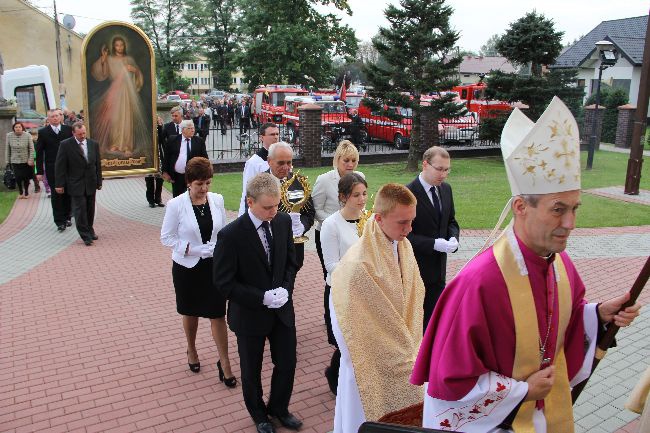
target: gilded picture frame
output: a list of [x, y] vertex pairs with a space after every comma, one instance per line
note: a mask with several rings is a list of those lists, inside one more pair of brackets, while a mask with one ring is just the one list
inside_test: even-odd
[[83, 97], [86, 129], [89, 137], [99, 142], [103, 177], [115, 177], [144, 175], [158, 172], [160, 164], [157, 139], [156, 104], [155, 58], [151, 42], [141, 29], [131, 24], [117, 21], [109, 21], [101, 24], [92, 29], [83, 40], [81, 54]]

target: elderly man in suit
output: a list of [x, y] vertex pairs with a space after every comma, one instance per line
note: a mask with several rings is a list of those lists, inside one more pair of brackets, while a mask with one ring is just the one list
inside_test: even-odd
[[[214, 285], [229, 299], [227, 319], [231, 329], [236, 335], [240, 360], [242, 387], [245, 404], [259, 433], [274, 433], [275, 429], [268, 416], [275, 416], [283, 426], [297, 430], [303, 423], [289, 412], [288, 407], [292, 392], [296, 365], [296, 340], [295, 317], [292, 299], [296, 268], [291, 217], [278, 211], [280, 200], [280, 185], [278, 179], [267, 173], [260, 173], [247, 184], [247, 211], [219, 232], [214, 253]], [[268, 404], [264, 404], [261, 382], [262, 364], [265, 342], [268, 337], [274, 366]]]
[[426, 328], [436, 303], [445, 286], [447, 254], [457, 251], [460, 229], [455, 217], [455, 211], [451, 186], [444, 182], [450, 172], [451, 164], [449, 153], [443, 147], [433, 146], [425, 151], [423, 156], [422, 171], [407, 187], [417, 197], [416, 217], [412, 224], [413, 229], [408, 237], [413, 247], [420, 273], [426, 289], [424, 303], [423, 330]]
[[183, 120], [180, 124], [181, 134], [172, 139], [167, 141], [164, 152], [163, 170], [163, 178], [172, 183], [172, 188], [173, 196], [176, 197], [183, 193], [187, 188], [185, 181], [185, 166], [190, 159], [197, 156], [208, 158], [206, 147], [203, 139], [194, 135], [195, 131], [194, 123], [190, 120]]
[[[38, 136], [36, 144], [36, 157], [37, 179], [40, 182], [45, 174], [47, 180], [50, 185], [55, 185], [56, 177], [55, 164], [59, 148], [61, 141], [68, 139], [72, 137], [72, 128], [62, 123], [63, 115], [60, 109], [48, 110], [47, 117], [49, 125], [38, 130]], [[66, 228], [71, 226], [71, 203], [70, 196], [66, 193], [59, 193], [54, 190], [51, 195], [51, 202], [54, 222], [59, 232], [63, 232]]]
[[[270, 145], [267, 159], [270, 173], [283, 182], [292, 177], [292, 167], [293, 151], [291, 145], [285, 142], [278, 142]], [[292, 223], [293, 237], [303, 236], [314, 225], [315, 217], [315, 209], [311, 195], [298, 213], [291, 210], [285, 207], [284, 203], [281, 203], [279, 210], [286, 213], [291, 217]], [[304, 188], [296, 178], [288, 188], [293, 197], [290, 201], [294, 202], [298, 201], [304, 197]], [[295, 245], [296, 253], [297, 272], [302, 268], [304, 261], [304, 243], [298, 243]]]
[[79, 122], [73, 125], [73, 137], [62, 141], [57, 154], [55, 166], [56, 173], [55, 188], [58, 195], [66, 192], [70, 195], [76, 227], [79, 234], [86, 246], [90, 246], [98, 237], [94, 231], [95, 199], [96, 191], [102, 189], [102, 179], [99, 144], [95, 141], [86, 138], [86, 129], [83, 123]]

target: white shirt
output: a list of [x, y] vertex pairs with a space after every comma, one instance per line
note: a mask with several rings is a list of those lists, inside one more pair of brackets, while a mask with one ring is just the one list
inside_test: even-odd
[[339, 211], [326, 218], [321, 227], [321, 245], [323, 253], [323, 260], [327, 273], [326, 283], [331, 286], [331, 276], [334, 270], [343, 256], [347, 251], [359, 238], [357, 224], [346, 221]]
[[243, 188], [238, 215], [239, 217], [244, 213], [245, 209], [246, 187], [248, 182], [255, 176], [260, 173], [267, 171], [269, 168], [268, 162], [262, 159], [259, 155], [255, 154], [250, 158], [246, 161], [243, 172]]
[[59, 134], [61, 126], [60, 125], [56, 126], [55, 125], [51, 125], [51, 127], [55, 134]]
[[[431, 185], [425, 181], [421, 173], [419, 176], [419, 180], [423, 187], [432, 204], [435, 206], [432, 195], [431, 188], [435, 185]], [[440, 186], [436, 186], [435, 190], [439, 205], [440, 205], [440, 212], [442, 212], [442, 202], [439, 191]]]
[[[270, 258], [270, 247], [267, 242], [264, 230], [262, 226], [263, 221], [255, 216], [249, 208], [247, 212], [256, 230], [258, 235], [268, 257]], [[269, 230], [272, 236], [272, 230], [269, 221]]]
[[[341, 207], [338, 194], [338, 183], [341, 178], [337, 169], [333, 169], [323, 174], [319, 175], [316, 181], [311, 195], [315, 211], [315, 222], [314, 226], [315, 230], [321, 230], [321, 225], [326, 218], [338, 211]], [[353, 172], [365, 178], [365, 176], [358, 170]]]
[[[174, 166], [174, 170], [178, 173], [185, 173], [185, 167], [187, 163], [188, 154], [187, 151], [187, 147], [191, 145], [191, 138], [187, 138], [182, 136], [181, 144], [178, 158]], [[189, 145], [188, 143], [189, 140]]]

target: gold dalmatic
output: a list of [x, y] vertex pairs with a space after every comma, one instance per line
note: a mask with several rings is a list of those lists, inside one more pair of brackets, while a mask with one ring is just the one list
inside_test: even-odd
[[[287, 212], [300, 212], [302, 208], [308, 205], [310, 196], [312, 190], [307, 177], [301, 174], [298, 169], [289, 179], [282, 182], [281, 187], [281, 202], [283, 209]], [[299, 244], [306, 242], [309, 238], [303, 235], [301, 236], [294, 236], [294, 243]], [[291, 185], [296, 181], [298, 181], [302, 187], [302, 190], [290, 190]]]

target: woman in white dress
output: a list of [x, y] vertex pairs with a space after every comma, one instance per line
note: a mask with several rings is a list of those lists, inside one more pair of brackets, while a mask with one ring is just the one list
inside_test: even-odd
[[[317, 177], [312, 193], [312, 199], [316, 213], [314, 226], [315, 232], [315, 242], [318, 255], [323, 269], [324, 279], [327, 279], [327, 272], [325, 268], [320, 238], [321, 232], [321, 225], [326, 218], [338, 211], [340, 207], [338, 189], [338, 182], [345, 174], [354, 172], [364, 177], [363, 173], [356, 171], [359, 161], [359, 152], [352, 142], [348, 140], [343, 140], [338, 144], [333, 160], [333, 169]], [[325, 296], [325, 305], [329, 302]]]
[[359, 222], [365, 208], [367, 200], [367, 181], [358, 173], [349, 173], [343, 175], [338, 182], [338, 200], [343, 206], [324, 220], [321, 229], [321, 241], [324, 265], [327, 272], [325, 290], [325, 318], [329, 343], [337, 348], [333, 354], [330, 364], [326, 369], [325, 374], [332, 393], [336, 394], [341, 353], [338, 348], [332, 329], [329, 310], [331, 276], [341, 258], [345, 253], [360, 237], [360, 226]]

